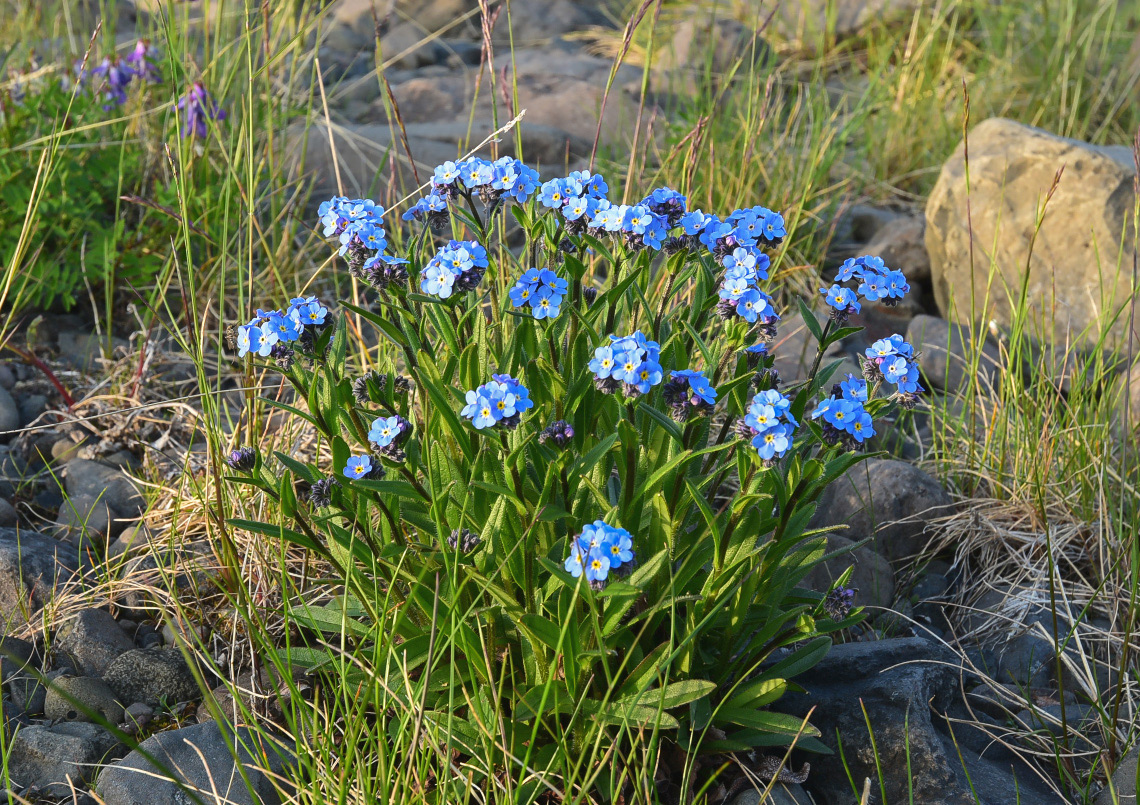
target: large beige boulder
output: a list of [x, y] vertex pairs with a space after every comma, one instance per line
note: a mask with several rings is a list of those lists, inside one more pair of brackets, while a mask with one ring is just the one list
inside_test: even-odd
[[[1099, 333], [1125, 305], [1130, 296], [1134, 237], [1132, 226], [1134, 165], [1130, 149], [1122, 146], [1099, 147], [1003, 119], [989, 119], [976, 126], [969, 134], [969, 189], [967, 193], [965, 149], [961, 144], [944, 166], [927, 203], [925, 243], [930, 256], [935, 299], [944, 317], [962, 323], [972, 321], [1009, 328], [1028, 269], [1027, 292], [1031, 336], [1040, 334], [1057, 345], [1092, 345]], [[1109, 327], [1108, 347], [1122, 345], [1128, 310]], [[1058, 187], [1046, 206], [1046, 197], [1060, 169], [1064, 168]], [[1046, 214], [1034, 240], [1034, 234], [1043, 205]]]

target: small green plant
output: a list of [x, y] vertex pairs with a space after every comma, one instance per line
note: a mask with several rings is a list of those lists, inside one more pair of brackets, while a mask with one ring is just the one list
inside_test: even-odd
[[[825, 540], [806, 526], [823, 489], [865, 455], [855, 450], [874, 434], [873, 419], [895, 402], [911, 406], [920, 390], [913, 353], [898, 335], [876, 343], [866, 356], [865, 379], [848, 377], [822, 396], [836, 367], [819, 365], [825, 348], [855, 331], [842, 324], [863, 298], [891, 302], [907, 292], [906, 280], [873, 257], [848, 261], [833, 288], [822, 290], [832, 317], [821, 325], [802, 300], [799, 308], [821, 348], [808, 380], [782, 393], [766, 346], [780, 319], [763, 289], [772, 263], [764, 250], [786, 237], [782, 216], [762, 207], [738, 210], [724, 219], [689, 210], [684, 196], [662, 187], [634, 206], [611, 204], [603, 178], [582, 171], [540, 184], [537, 173], [515, 159], [471, 159], [438, 167], [431, 192], [403, 216], [421, 223], [404, 258], [388, 254], [383, 211], [370, 201], [335, 198], [320, 208], [325, 235], [335, 239], [353, 277], [377, 291], [373, 306], [344, 303], [338, 317], [315, 297], [295, 297], [285, 310], [260, 311], [235, 334], [239, 354], [267, 358], [294, 388], [298, 405], [270, 403], [307, 422], [323, 439], [327, 459], [309, 464], [282, 452], [263, 458], [253, 446], [238, 448], [227, 458], [237, 482], [261, 488], [281, 510], [282, 524], [232, 519], [232, 526], [299, 545], [335, 567], [336, 600], [327, 606], [294, 605], [287, 617], [313, 631], [351, 642], [361, 667], [341, 671], [340, 683], [371, 690], [386, 711], [376, 717], [394, 742], [409, 726], [401, 714], [417, 711], [412, 739], [480, 760], [484, 784], [501, 769], [530, 768], [616, 800], [632, 781], [623, 763], [575, 767], [585, 747], [620, 746], [632, 733], [696, 753], [792, 745], [825, 751], [812, 727], [768, 708], [831, 646], [830, 635], [860, 619], [843, 580], [826, 596], [796, 586], [824, 555]], [[300, 646], [285, 650], [290, 660], [319, 670], [333, 662], [323, 649]], [[512, 256], [502, 241], [510, 223], [524, 233], [522, 257]], [[383, 345], [370, 351], [357, 341], [363, 324], [378, 328]], [[536, 778], [522, 785], [517, 801], [534, 801], [545, 785]], [[370, 366], [354, 377], [348, 355], [364, 354]], [[448, 229], [453, 238], [435, 252], [433, 233]], [[446, 764], [432, 774], [453, 779]]]

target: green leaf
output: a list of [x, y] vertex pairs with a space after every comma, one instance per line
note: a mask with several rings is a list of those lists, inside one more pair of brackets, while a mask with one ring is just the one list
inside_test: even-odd
[[284, 527], [260, 522], [236, 518], [232, 518], [226, 521], [230, 526], [273, 538], [279, 538], [322, 554], [327, 553], [325, 548], [306, 535]]
[[717, 687], [716, 683], [708, 680], [689, 679], [671, 683], [664, 688], [652, 689], [619, 700], [618, 704], [651, 707], [659, 707], [663, 709], [670, 709], [684, 705], [708, 695]]
[[817, 344], [823, 342], [823, 331], [814, 313], [810, 308], [802, 297], [795, 297], [802, 317], [805, 324], [816, 340]]

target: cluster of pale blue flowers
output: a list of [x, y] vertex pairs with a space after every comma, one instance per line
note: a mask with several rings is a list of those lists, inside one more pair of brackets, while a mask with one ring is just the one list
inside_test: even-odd
[[753, 397], [746, 416], [738, 422], [738, 434], [749, 440], [760, 456], [765, 462], [771, 462], [785, 454], [791, 445], [794, 432], [799, 424], [790, 411], [791, 401], [773, 388], [758, 393]]
[[670, 380], [665, 383], [662, 390], [663, 399], [670, 408], [671, 417], [678, 422], [685, 422], [693, 415], [706, 415], [711, 414], [716, 402], [718, 393], [702, 371], [692, 370], [679, 370], [670, 372]]
[[820, 293], [824, 295], [826, 304], [831, 308], [831, 317], [840, 324], [850, 315], [861, 311], [860, 298], [869, 301], [880, 302], [888, 306], [896, 305], [911, 288], [902, 272], [887, 268], [881, 258], [868, 255], [845, 260], [838, 271], [834, 283], [828, 288], [821, 288]]
[[555, 318], [559, 315], [562, 302], [569, 286], [566, 280], [557, 276], [553, 270], [531, 268], [524, 273], [510, 290], [508, 294], [513, 306], [529, 308], [536, 319]]
[[615, 393], [620, 387], [628, 398], [648, 393], [651, 388], [663, 382], [663, 371], [660, 362], [660, 345], [656, 342], [648, 340], [643, 333], [637, 331], [629, 336], [610, 335], [610, 344], [595, 349], [594, 358], [587, 364], [594, 375], [596, 388], [605, 393]]
[[452, 240], [431, 259], [420, 275], [420, 287], [423, 292], [443, 299], [450, 297], [454, 293], [464, 293], [476, 289], [489, 265], [486, 249], [475, 241], [458, 241]]
[[445, 201], [460, 195], [478, 195], [483, 202], [489, 205], [505, 198], [521, 203], [525, 202], [538, 190], [539, 180], [538, 172], [514, 157], [502, 157], [492, 162], [478, 157], [472, 156], [458, 162], [448, 161], [436, 167], [432, 179], [432, 194]]
[[870, 383], [877, 383], [884, 381], [897, 387], [893, 397], [905, 408], [911, 408], [916, 404], [918, 396], [925, 390], [919, 383], [919, 370], [914, 349], [901, 335], [895, 334], [875, 342], [865, 351], [865, 357], [862, 362], [864, 376]]
[[867, 381], [849, 375], [847, 379], [836, 385], [832, 390], [832, 395], [819, 403], [811, 414], [812, 420], [820, 420], [824, 440], [831, 444], [841, 444], [848, 449], [852, 449], [875, 435], [872, 417], [864, 408], [869, 396]]
[[384, 209], [368, 199], [349, 199], [345, 197], [334, 197], [320, 205], [318, 212], [325, 237], [339, 241], [338, 254], [347, 258], [351, 274], [379, 289], [404, 281], [407, 276], [405, 265], [410, 261], [385, 253], [388, 244], [383, 221]]
[[266, 311], [258, 309], [254, 318], [244, 325], [238, 327], [236, 341], [239, 357], [252, 353], [265, 357], [285, 358], [287, 350], [291, 356], [290, 343], [304, 341], [307, 335], [311, 337], [314, 330], [324, 325], [329, 311], [314, 296], [291, 299], [289, 307], [285, 310]]
[[631, 567], [635, 559], [632, 547], [632, 535], [627, 530], [609, 525], [600, 519], [583, 527], [582, 533], [573, 539], [569, 554], [564, 563], [564, 569], [574, 578], [584, 576], [594, 589], [600, 589], [604, 586], [610, 572]]
[[529, 397], [529, 391], [517, 381], [507, 374], [492, 374], [492, 380], [466, 393], [466, 405], [461, 411], [461, 415], [470, 420], [476, 429], [481, 429], [498, 426], [510, 429], [518, 426], [522, 412], [533, 407], [534, 403]]

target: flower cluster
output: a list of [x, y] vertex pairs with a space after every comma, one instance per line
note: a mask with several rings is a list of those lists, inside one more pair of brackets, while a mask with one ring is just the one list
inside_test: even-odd
[[524, 273], [509, 292], [510, 298], [515, 307], [529, 307], [536, 319], [555, 318], [559, 315], [562, 301], [568, 289], [567, 280], [558, 277], [552, 270], [531, 268]]
[[846, 449], [853, 449], [875, 435], [872, 417], [863, 406], [868, 400], [868, 387], [866, 381], [849, 375], [847, 379], [833, 387], [831, 396], [817, 404], [811, 416], [812, 420], [822, 420], [821, 426], [824, 440], [830, 444], [840, 444]]
[[771, 247], [779, 244], [786, 235], [786, 226], [781, 214], [762, 206], [734, 210], [723, 221], [718, 217], [698, 210], [685, 214], [679, 221], [690, 247], [695, 247], [698, 243], [703, 246], [718, 259], [722, 259], [740, 246], [753, 247], [763, 245]]
[[183, 116], [182, 136], [203, 139], [207, 136], [208, 122], [225, 120], [227, 114], [216, 102], [212, 100], [202, 82], [196, 80], [178, 102], [177, 107]]
[[387, 246], [386, 232], [382, 218], [385, 211], [369, 199], [351, 199], [338, 196], [322, 203], [318, 210], [324, 236], [328, 238], [336, 238], [340, 245], [338, 253], [347, 259], [350, 271], [354, 276], [381, 290], [393, 283], [402, 283], [408, 277], [404, 265], [409, 261], [389, 255], [384, 251]]
[[465, 554], [469, 554], [474, 552], [482, 542], [481, 538], [468, 529], [453, 529], [446, 541], [451, 549]]
[[249, 353], [255, 353], [262, 357], [274, 357], [287, 369], [291, 363], [293, 351], [288, 345], [293, 342], [300, 342], [301, 347], [307, 347], [316, 331], [325, 325], [329, 310], [315, 296], [291, 298], [289, 307], [285, 310], [266, 311], [258, 309], [254, 318], [238, 328], [236, 343], [240, 358]]
[[632, 546], [632, 535], [627, 530], [611, 526], [599, 519], [593, 523], [584, 526], [581, 534], [574, 539], [570, 547], [570, 553], [564, 563], [564, 569], [576, 579], [584, 574], [593, 589], [602, 589], [610, 572], [623, 567], [629, 569], [634, 561]]
[[444, 299], [449, 297], [454, 293], [464, 293], [474, 289], [478, 286], [489, 264], [486, 251], [482, 246], [473, 241], [458, 241], [452, 240], [432, 258], [420, 275], [420, 284], [422, 292]]
[[865, 350], [865, 357], [862, 362], [864, 376], [868, 382], [878, 383], [884, 380], [897, 387], [893, 396], [903, 408], [913, 408], [924, 389], [919, 383], [919, 372], [916, 355], [912, 346], [907, 343], [901, 335], [895, 334], [877, 341]]
[[686, 422], [693, 414], [703, 416], [711, 414], [717, 398], [717, 390], [711, 386], [703, 371], [687, 370], [671, 371], [670, 379], [663, 387], [662, 392], [665, 402], [669, 405], [672, 418], [679, 423]]
[[226, 456], [225, 460], [228, 466], [235, 470], [247, 472], [251, 471], [256, 467], [258, 456], [256, 448], [246, 446], [235, 449]]
[[738, 434], [749, 439], [765, 462], [771, 462], [784, 455], [791, 445], [793, 435], [798, 423], [790, 411], [791, 401], [776, 390], [770, 389], [758, 393], [754, 396], [746, 416], [738, 422]]
[[418, 201], [402, 215], [402, 219], [406, 221], [414, 220], [427, 223], [432, 229], [438, 231], [445, 227], [450, 219], [450, 215], [447, 203], [447, 199], [438, 193], [434, 191]]
[[771, 298], [759, 288], [758, 283], [769, 278], [770, 259], [755, 246], [744, 245], [737, 247], [721, 258], [725, 271], [720, 284], [717, 313], [726, 319], [738, 315], [750, 324], [762, 318], [765, 323], [774, 322], [779, 318], [774, 309]]
[[330, 506], [332, 502], [332, 494], [334, 487], [339, 487], [341, 483], [333, 476], [328, 477], [314, 482], [311, 487], [308, 497], [309, 502], [316, 508], [322, 508]]
[[377, 449], [380, 455], [402, 464], [407, 456], [400, 446], [410, 436], [412, 427], [408, 420], [398, 415], [377, 418], [371, 424], [368, 434], [368, 439]]
[[493, 374], [491, 382], [481, 385], [476, 389], [466, 393], [466, 404], [460, 414], [471, 421], [476, 430], [498, 425], [509, 429], [518, 426], [522, 412], [533, 407], [534, 403], [529, 397], [529, 391], [509, 375], [503, 374]]
[[610, 344], [596, 349], [593, 358], [589, 363], [589, 368], [594, 374], [596, 388], [605, 393], [615, 393], [620, 386], [626, 396], [633, 397], [647, 393], [652, 387], [662, 383], [663, 371], [660, 362], [660, 345], [648, 339], [638, 330], [633, 335], [621, 337], [610, 334]]
[[493, 162], [473, 156], [458, 162], [448, 161], [436, 167], [432, 179], [432, 195], [446, 201], [458, 195], [477, 195], [486, 205], [490, 206], [505, 197], [520, 203], [525, 203], [538, 188], [539, 178], [538, 172], [513, 157], [502, 157]]
[[854, 600], [857, 590], [849, 587], [838, 587], [828, 592], [823, 602], [823, 610], [833, 621], [841, 621], [849, 615], [854, 605]]
[[[154, 59], [156, 52], [146, 40], [139, 40], [132, 52], [125, 57], [111, 56], [105, 58], [96, 66], [88, 70], [83, 68], [82, 61], [75, 65], [75, 83], [81, 86], [89, 84], [102, 93], [104, 110], [109, 110], [124, 103], [127, 99], [127, 92], [132, 83], [136, 80], [152, 83], [160, 83], [161, 79]], [[65, 89], [70, 89], [67, 85], [64, 78]]]
[[572, 426], [567, 422], [563, 420], [557, 420], [542, 430], [539, 435], [538, 440], [540, 444], [553, 443], [557, 448], [562, 449], [573, 440], [575, 432]]
[[842, 264], [831, 287], [819, 289], [824, 296], [826, 304], [832, 309], [831, 316], [838, 323], [843, 323], [848, 316], [861, 310], [860, 297], [867, 301], [876, 301], [888, 306], [895, 306], [910, 289], [907, 280], [901, 271], [888, 269], [881, 258], [869, 255], [848, 259]]

